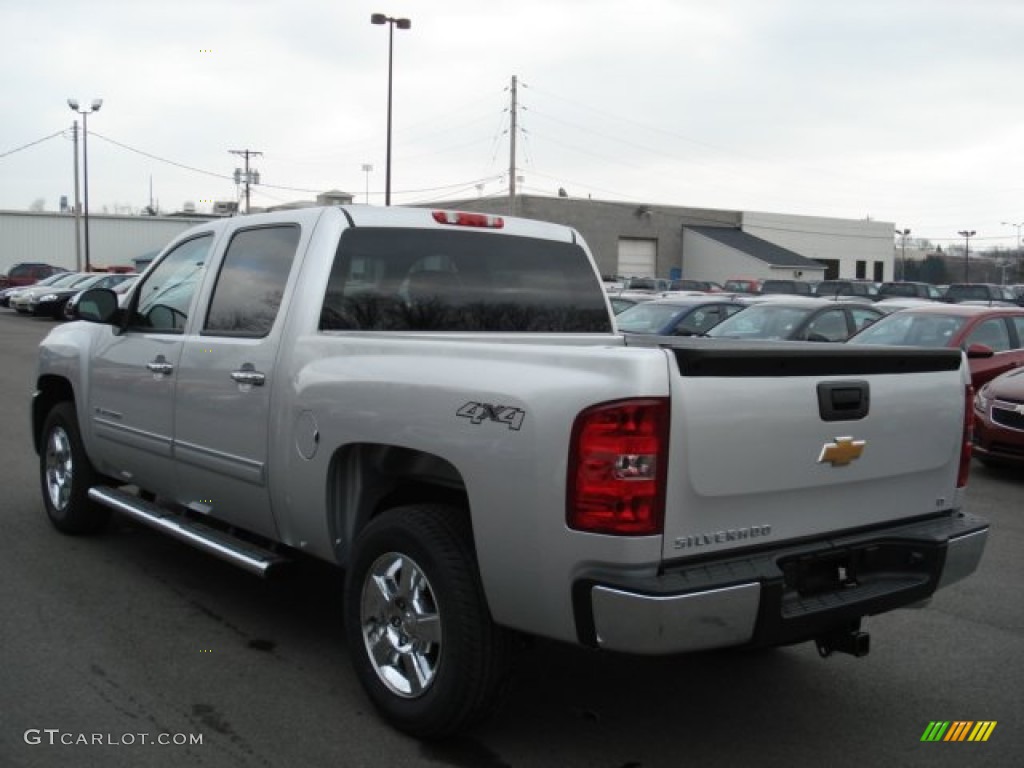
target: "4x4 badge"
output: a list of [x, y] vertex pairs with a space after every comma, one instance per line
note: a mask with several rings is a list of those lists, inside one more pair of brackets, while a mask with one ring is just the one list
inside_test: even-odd
[[834, 442], [826, 443], [823, 447], [817, 463], [829, 463], [835, 467], [847, 465], [861, 456], [866, 446], [866, 440], [856, 440], [851, 437], [837, 437]]
[[461, 417], [468, 418], [472, 424], [478, 425], [486, 420], [506, 425], [511, 431], [519, 431], [525, 418], [525, 411], [510, 406], [498, 405], [476, 402], [468, 402], [459, 408], [455, 415]]

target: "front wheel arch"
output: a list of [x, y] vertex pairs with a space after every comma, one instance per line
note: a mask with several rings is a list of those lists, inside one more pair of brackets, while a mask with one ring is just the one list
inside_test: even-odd
[[90, 534], [99, 532], [105, 527], [110, 515], [110, 510], [95, 503], [88, 496], [89, 489], [98, 482], [99, 477], [87, 456], [80, 434], [76, 410], [73, 403], [65, 400], [56, 403], [46, 414], [39, 433], [39, 462], [40, 484], [45, 509], [52, 524], [64, 534]]

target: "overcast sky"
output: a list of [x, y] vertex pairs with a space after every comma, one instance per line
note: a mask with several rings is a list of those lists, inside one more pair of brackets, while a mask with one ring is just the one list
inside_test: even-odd
[[280, 1], [0, 0], [0, 209], [58, 208], [61, 195], [74, 199], [70, 96], [104, 103], [89, 119], [90, 209], [142, 208], [152, 193], [163, 211], [179, 210], [187, 200], [208, 211], [211, 200], [236, 200], [232, 171], [243, 162], [228, 150], [256, 150], [262, 184], [254, 189], [254, 206], [314, 197], [316, 191], [340, 189], [379, 205], [384, 198], [388, 30], [369, 23], [373, 11], [412, 19], [412, 29], [394, 31], [393, 204], [507, 194], [511, 79], [519, 78], [516, 174], [523, 192], [624, 201], [890, 221], [936, 243], [961, 242], [957, 230], [977, 230], [972, 247], [1015, 247], [1024, 213], [1024, 3], [1019, 0], [691, 0], [300, 0]]

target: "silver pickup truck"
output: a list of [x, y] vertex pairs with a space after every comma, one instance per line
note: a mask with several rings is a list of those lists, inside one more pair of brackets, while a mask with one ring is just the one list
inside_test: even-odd
[[442, 737], [467, 727], [493, 709], [521, 633], [630, 654], [671, 654], [713, 648], [816, 642], [821, 652], [868, 653], [862, 617], [924, 603], [934, 591], [975, 571], [985, 546], [988, 523], [963, 511], [970, 454], [970, 383], [961, 352], [787, 342], [750, 344], [702, 338], [638, 341], [618, 335], [594, 262], [576, 231], [547, 223], [449, 211], [352, 206], [297, 210], [220, 220], [196, 227], [169, 244], [140, 279], [123, 308], [110, 290], [89, 290], [78, 302], [79, 321], [55, 328], [41, 345], [31, 416], [45, 508], [56, 529], [71, 534], [96, 533], [115, 510], [261, 575], [305, 553], [346, 569], [346, 593], [340, 596], [353, 663], [370, 699], [389, 722], [418, 737]]

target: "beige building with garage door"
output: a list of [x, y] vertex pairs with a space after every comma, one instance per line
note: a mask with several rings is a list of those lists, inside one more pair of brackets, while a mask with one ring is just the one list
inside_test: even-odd
[[[526, 195], [515, 198], [515, 215], [568, 225], [577, 229], [588, 243], [603, 275], [671, 277], [721, 281], [731, 278], [789, 278], [802, 279], [863, 278], [881, 281], [894, 279], [894, 225], [890, 222], [802, 216], [789, 214], [736, 211]], [[509, 215], [508, 198], [480, 198], [440, 203], [434, 206]]]

